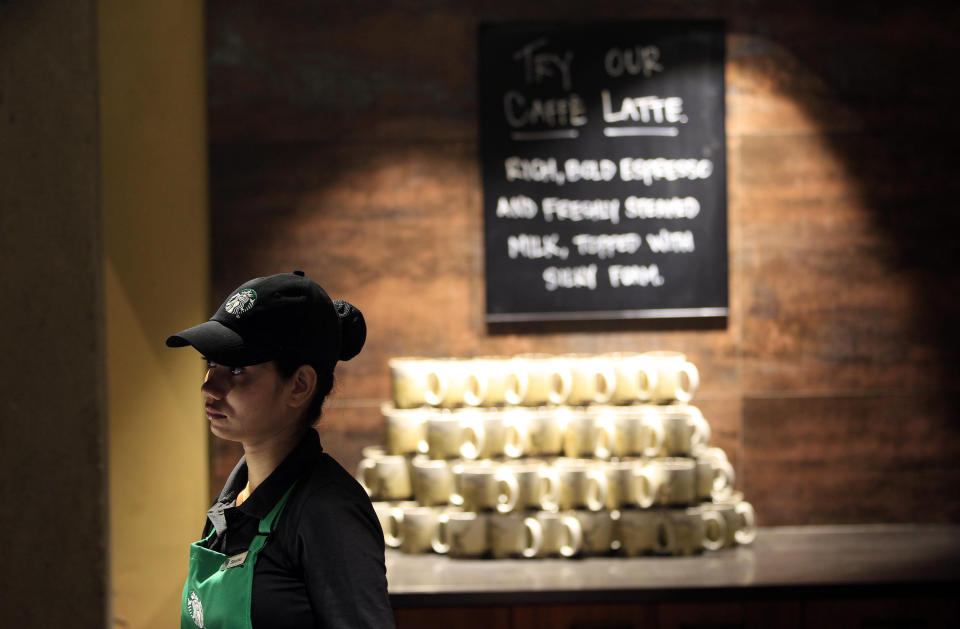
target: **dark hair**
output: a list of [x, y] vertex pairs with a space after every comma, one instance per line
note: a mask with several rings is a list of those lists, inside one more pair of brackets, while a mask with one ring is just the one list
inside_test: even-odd
[[[317, 384], [312, 398], [301, 418], [306, 427], [311, 427], [321, 419], [323, 403], [332, 390], [335, 379], [333, 370], [324, 369], [315, 365], [307, 365], [313, 368], [317, 375]], [[275, 359], [277, 370], [283, 379], [290, 379], [301, 365], [306, 364], [293, 358], [287, 357]]]

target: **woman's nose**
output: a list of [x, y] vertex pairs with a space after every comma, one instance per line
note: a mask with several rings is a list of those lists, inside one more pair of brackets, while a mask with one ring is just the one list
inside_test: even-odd
[[224, 396], [223, 379], [218, 377], [215, 369], [208, 369], [205, 376], [201, 389], [202, 393], [213, 399], [220, 399]]

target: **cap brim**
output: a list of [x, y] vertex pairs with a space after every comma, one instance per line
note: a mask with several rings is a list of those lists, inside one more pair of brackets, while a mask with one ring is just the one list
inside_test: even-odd
[[265, 350], [249, 346], [239, 334], [217, 321], [210, 320], [203, 323], [170, 336], [166, 340], [166, 346], [171, 347], [183, 347], [188, 345], [192, 346], [208, 359], [217, 363], [230, 366], [244, 366], [262, 363], [272, 358]]

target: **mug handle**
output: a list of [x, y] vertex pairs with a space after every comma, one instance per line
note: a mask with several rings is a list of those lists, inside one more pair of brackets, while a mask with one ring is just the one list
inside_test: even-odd
[[454, 488], [449, 500], [450, 504], [457, 507], [461, 507], [464, 503], [464, 499], [462, 494], [460, 491], [460, 470], [459, 466], [454, 465], [450, 467], [453, 475], [453, 484]]
[[612, 421], [609, 417], [601, 417], [597, 422], [594, 438], [595, 438], [594, 456], [599, 459], [610, 459], [614, 436], [614, 425]]
[[525, 368], [515, 366], [506, 374], [506, 386], [504, 394], [505, 401], [510, 405], [514, 406], [518, 406], [522, 405], [527, 395], [529, 380], [529, 375]]
[[608, 490], [608, 487], [606, 475], [600, 470], [591, 470], [588, 474], [588, 478], [594, 481], [592, 485], [592, 490], [587, 497], [586, 504], [587, 508], [591, 511], [599, 511], [605, 507]]
[[530, 516], [524, 519], [523, 523], [529, 535], [530, 544], [525, 546], [521, 553], [524, 558], [531, 558], [535, 557], [539, 554], [542, 547], [543, 537], [543, 531], [540, 522]]
[[[461, 431], [462, 440], [460, 450], [460, 454], [464, 459], [473, 460], [478, 459], [484, 451], [485, 445], [485, 435], [483, 427], [479, 421], [473, 420], [462, 420]], [[471, 440], [466, 437], [470, 434], [474, 435]]]
[[[718, 512], [711, 510], [702, 510], [701, 514], [705, 526], [703, 542], [703, 548], [707, 550], [718, 550], [723, 547], [727, 533], [726, 529], [727, 527], [726, 521]], [[713, 529], [717, 532], [716, 539], [711, 539], [710, 534], [712, 522], [717, 526]]]
[[372, 459], [366, 458], [359, 463], [357, 473], [357, 478], [369, 497], [372, 497], [379, 493], [379, 489], [375, 474], [373, 474], [376, 467], [376, 461]]
[[482, 406], [487, 397], [488, 381], [486, 376], [482, 377], [475, 372], [471, 372], [466, 375], [466, 381], [467, 385], [464, 392], [464, 402], [469, 406], [475, 407]]
[[502, 468], [497, 472], [497, 481], [501, 490], [507, 490], [498, 492], [498, 503], [496, 508], [499, 513], [507, 513], [511, 512], [515, 509], [519, 495], [519, 490], [518, 483], [513, 473], [506, 469]]
[[521, 458], [528, 449], [529, 439], [529, 435], [526, 422], [516, 417], [510, 417], [505, 422], [506, 443], [504, 449], [504, 454], [509, 458]]
[[569, 516], [564, 516], [561, 521], [568, 533], [569, 543], [562, 545], [559, 550], [562, 557], [571, 557], [579, 553], [582, 548], [583, 542], [582, 528], [580, 522], [575, 517]]
[[735, 511], [741, 517], [743, 524], [736, 532], [734, 538], [740, 544], [749, 544], [754, 541], [756, 534], [756, 529], [755, 512], [751, 504], [744, 501], [742, 501], [736, 504]]
[[[565, 403], [571, 392], [572, 388], [572, 375], [571, 370], [567, 367], [559, 369], [554, 369], [550, 375], [550, 385], [547, 398], [550, 403], [559, 405]], [[559, 381], [560, 387], [558, 389], [553, 386], [555, 381]]]
[[635, 499], [638, 507], [644, 509], [650, 508], [654, 503], [656, 499], [658, 488], [656, 475], [648, 466], [644, 466], [637, 469], [633, 478]]
[[729, 497], [732, 492], [735, 480], [735, 473], [731, 464], [725, 459], [715, 459], [710, 462], [717, 468], [715, 468], [711, 494], [713, 498], [722, 499]]
[[661, 554], [673, 554], [676, 544], [676, 536], [673, 524], [669, 519], [661, 515], [655, 521], [654, 551]]
[[664, 445], [665, 435], [662, 423], [659, 419], [652, 419], [649, 413], [643, 417], [642, 429], [649, 438], [645, 440], [645, 446], [643, 449], [642, 454], [647, 457], [656, 457], [662, 450]]
[[441, 406], [446, 395], [446, 391], [448, 387], [448, 376], [435, 369], [429, 369], [424, 376], [424, 401], [430, 406], [436, 407]]
[[545, 511], [556, 511], [558, 508], [558, 500], [559, 484], [556, 471], [552, 468], [544, 468], [540, 473], [540, 482], [542, 487], [540, 502], [541, 509]]
[[699, 385], [699, 373], [695, 365], [692, 362], [686, 361], [680, 370], [680, 374], [685, 375], [687, 382], [687, 389], [681, 386], [683, 379], [678, 376], [675, 394], [675, 398], [681, 402], [689, 402], [693, 397]]
[[441, 513], [438, 518], [438, 522], [434, 536], [431, 542], [431, 546], [434, 551], [439, 554], [448, 554], [450, 550], [450, 546], [447, 527], [448, 527], [449, 517], [447, 513]]
[[593, 402], [599, 404], [607, 404], [614, 396], [616, 389], [616, 375], [615, 371], [611, 365], [605, 363], [598, 369], [594, 375], [598, 382], [603, 381], [603, 387], [601, 391], [599, 386], [593, 397]]
[[658, 383], [658, 373], [656, 366], [645, 360], [641, 362], [638, 369], [633, 376], [636, 380], [637, 401], [647, 402], [652, 399], [656, 391]]
[[707, 448], [712, 435], [709, 424], [705, 419], [702, 414], [698, 411], [692, 423], [691, 448], [691, 453], [698, 453], [703, 451]]
[[399, 548], [402, 542], [402, 532], [403, 512], [401, 508], [398, 507], [391, 509], [388, 517], [389, 527], [389, 532], [384, 530], [385, 544], [392, 548]]

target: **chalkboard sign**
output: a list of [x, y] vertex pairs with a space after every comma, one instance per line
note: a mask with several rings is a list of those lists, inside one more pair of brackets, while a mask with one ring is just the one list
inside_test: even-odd
[[600, 23], [516, 23], [480, 25], [479, 38], [480, 145], [483, 175], [487, 322], [629, 318], [724, 317], [728, 308], [724, 82], [724, 29], [720, 22], [647, 21]]

